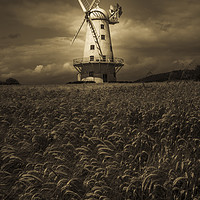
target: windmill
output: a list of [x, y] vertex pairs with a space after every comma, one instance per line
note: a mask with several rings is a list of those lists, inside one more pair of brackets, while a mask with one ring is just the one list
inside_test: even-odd
[[78, 0], [79, 3], [82, 9], [85, 14], [85, 17], [80, 27], [72, 40], [72, 44], [76, 39], [85, 22], [87, 23], [87, 27], [85, 43], [83, 58], [75, 59], [73, 61], [73, 65], [78, 72], [78, 80], [87, 81], [95, 81], [96, 83], [109, 82], [116, 82], [116, 73], [122, 68], [124, 64], [124, 60], [120, 58], [114, 58], [113, 53], [112, 45], [111, 41], [109, 24], [115, 25], [113, 24], [119, 23], [119, 19], [122, 14], [122, 9], [118, 4], [115, 6], [110, 6], [109, 14], [103, 9], [99, 7], [100, 0], [93, 0], [91, 4], [86, 0]]

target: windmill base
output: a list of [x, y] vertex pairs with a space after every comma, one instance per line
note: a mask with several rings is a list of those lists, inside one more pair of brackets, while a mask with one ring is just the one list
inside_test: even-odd
[[103, 79], [102, 78], [94, 77], [86, 77], [88, 78], [84, 78], [80, 81], [87, 81], [85, 82], [90, 81], [94, 81], [96, 83], [103, 83]]
[[116, 82], [116, 73], [120, 70], [123, 65], [122, 63], [113, 63], [115, 62], [109, 63], [101, 62], [97, 63], [89, 62], [91, 63], [86, 63], [80, 62], [82, 63], [74, 63], [74, 65], [75, 69], [79, 72], [78, 77], [78, 81], [93, 81], [97, 83], [110, 82]]

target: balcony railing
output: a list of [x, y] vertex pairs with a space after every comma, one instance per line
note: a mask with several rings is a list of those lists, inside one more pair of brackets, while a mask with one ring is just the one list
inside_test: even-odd
[[106, 58], [98, 57], [94, 57], [94, 59], [92, 59], [89, 57], [83, 57], [85, 58], [81, 58], [75, 59], [73, 60], [73, 64], [74, 66], [77, 65], [89, 63], [109, 63], [113, 64], [122, 65], [123, 67], [124, 63], [124, 60], [121, 58]]

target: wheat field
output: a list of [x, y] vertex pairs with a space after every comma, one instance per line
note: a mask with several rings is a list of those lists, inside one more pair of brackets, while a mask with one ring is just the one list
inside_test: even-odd
[[75, 200], [83, 199], [88, 200], [149, 200], [153, 199], [164, 200], [200, 200], [200, 82], [180, 82], [137, 84], [87, 84], [77, 85], [1, 86], [0, 90], [0, 199], [7, 200]]

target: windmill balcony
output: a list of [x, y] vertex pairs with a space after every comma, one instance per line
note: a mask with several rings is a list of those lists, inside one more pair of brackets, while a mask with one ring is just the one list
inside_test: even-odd
[[90, 63], [103, 63], [110, 64], [108, 63], [115, 65], [123, 66], [124, 64], [124, 60], [121, 58], [106, 58], [98, 57], [94, 57], [94, 59], [92, 59], [89, 57], [85, 57], [83, 58], [74, 59], [73, 61], [73, 65], [76, 66], [85, 64]]

